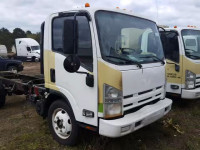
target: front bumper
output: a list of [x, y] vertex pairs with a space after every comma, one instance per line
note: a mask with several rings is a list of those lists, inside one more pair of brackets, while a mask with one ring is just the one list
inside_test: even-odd
[[161, 118], [165, 115], [171, 110], [172, 100], [165, 98], [164, 100], [160, 100], [160, 101], [152, 105], [148, 105], [133, 113], [125, 115], [123, 118], [112, 120], [108, 120], [100, 119], [99, 122], [99, 134], [104, 136], [111, 137], [118, 137], [126, 135], [139, 129]]
[[195, 99], [200, 98], [200, 88], [196, 88], [198, 89], [193, 89], [189, 90], [183, 89], [182, 90], [181, 98], [186, 99]]

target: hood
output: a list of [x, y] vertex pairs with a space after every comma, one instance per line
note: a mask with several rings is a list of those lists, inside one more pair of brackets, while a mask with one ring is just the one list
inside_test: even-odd
[[123, 94], [124, 96], [137, 94], [137, 93], [150, 90], [164, 85], [165, 83], [165, 66], [158, 66], [160, 67], [147, 68], [135, 70], [122, 71], [122, 84]]
[[6, 61], [8, 63], [13, 63], [22, 64], [23, 62], [19, 60], [8, 59], [4, 59], [4, 61]]

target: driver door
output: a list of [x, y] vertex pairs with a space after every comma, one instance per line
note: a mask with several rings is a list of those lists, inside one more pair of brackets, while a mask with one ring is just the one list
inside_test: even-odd
[[[86, 16], [77, 16], [76, 19], [78, 22], [78, 54], [77, 54], [81, 62], [81, 66], [78, 71], [93, 74], [94, 78], [94, 87], [89, 87], [86, 83], [86, 75], [78, 73], [70, 73], [66, 71], [63, 64], [67, 56], [63, 52], [63, 42], [62, 38], [63, 34], [64, 21], [67, 19], [73, 19], [74, 14], [70, 13], [69, 15], [63, 16], [57, 16], [52, 18], [52, 50], [53, 54], [48, 55], [55, 58], [55, 69], [50, 67], [49, 73], [54, 73], [55, 80], [50, 81], [58, 87], [59, 91], [65, 95], [70, 101], [75, 106], [72, 106], [78, 110], [74, 112], [77, 121], [86, 123], [90, 122], [91, 125], [97, 126], [97, 115], [98, 117], [97, 110], [98, 103], [97, 94], [97, 73], [96, 56], [94, 42], [92, 39], [94, 39], [93, 35], [91, 31], [92, 27], [92, 23], [88, 20]], [[83, 116], [83, 110], [88, 110], [94, 113], [94, 117], [90, 118]]]
[[167, 92], [180, 94], [181, 93], [182, 79], [182, 55], [181, 57], [180, 52], [179, 41], [180, 41], [179, 37], [176, 32], [173, 32], [168, 31], [164, 32], [161, 32], [161, 39], [163, 46], [165, 56], [166, 60], [166, 69], [167, 87]]

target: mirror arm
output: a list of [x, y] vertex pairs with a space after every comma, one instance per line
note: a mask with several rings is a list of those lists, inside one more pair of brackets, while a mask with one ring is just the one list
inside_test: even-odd
[[90, 87], [94, 87], [94, 76], [93, 75], [86, 72], [77, 71], [76, 73], [82, 74], [86, 74], [87, 75], [86, 78], [86, 85]]
[[[74, 36], [74, 40], [73, 38], [74, 44], [74, 53], [75, 55], [77, 51], [76, 46], [77, 42], [76, 44], [77, 40], [75, 39], [78, 38]], [[74, 22], [77, 22], [76, 21], [76, 17], [79, 13], [80, 12], [76, 12], [74, 15]], [[76, 30], [76, 26], [75, 28], [76, 24], [77, 23], [74, 23], [74, 28], [73, 26], [74, 30], [74, 34], [75, 36], [77, 31]]]
[[158, 26], [158, 30], [161, 29], [164, 31], [162, 32], [166, 32], [166, 30], [162, 27]]
[[77, 71], [76, 73], [89, 75], [89, 73], [80, 71]]

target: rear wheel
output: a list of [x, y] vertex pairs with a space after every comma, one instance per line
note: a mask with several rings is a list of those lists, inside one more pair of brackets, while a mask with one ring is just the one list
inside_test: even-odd
[[8, 71], [10, 71], [14, 73], [15, 73], [19, 72], [17, 71], [17, 67], [15, 66], [9, 66], [8, 69]]
[[5, 104], [6, 98], [6, 94], [5, 89], [1, 83], [0, 85], [0, 108], [4, 106]]
[[71, 146], [76, 144], [77, 142], [79, 128], [74, 116], [72, 109], [67, 105], [67, 103], [61, 100], [56, 100], [50, 107], [48, 113], [48, 121], [51, 133], [52, 133], [53, 137], [58, 143]]

